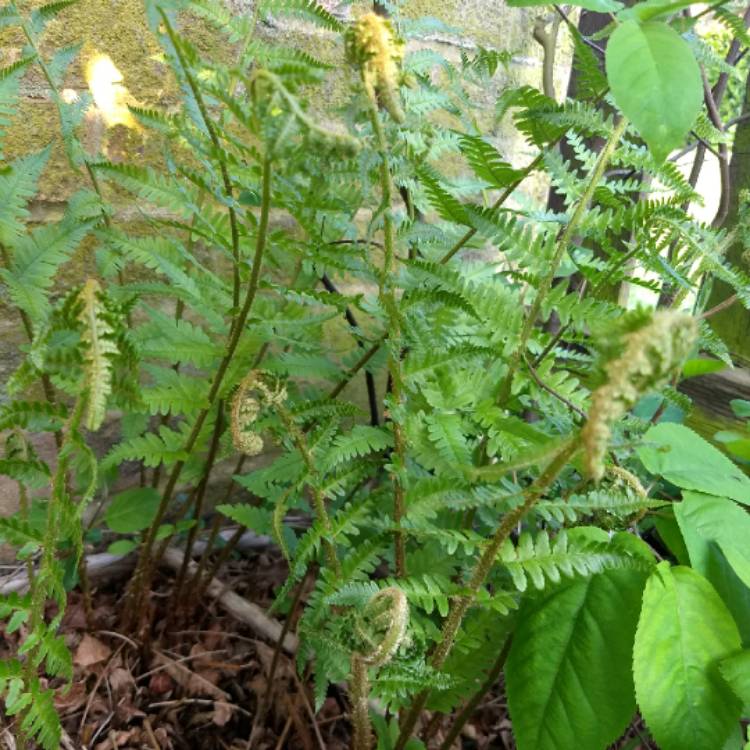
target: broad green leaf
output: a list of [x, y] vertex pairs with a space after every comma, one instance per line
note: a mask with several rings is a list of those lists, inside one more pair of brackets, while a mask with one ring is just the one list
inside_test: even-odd
[[744, 438], [742, 439], [729, 441], [724, 444], [728, 452], [740, 459], [750, 461], [750, 439]]
[[[742, 581], [750, 588], [750, 515], [731, 500], [692, 492], [685, 492], [681, 503], [675, 504], [675, 514], [686, 539], [696, 534], [705, 540], [716, 542]], [[694, 560], [693, 567], [698, 567]]]
[[635, 709], [634, 692], [631, 674], [631, 655], [645, 573], [632, 570], [609, 570], [603, 573], [556, 588], [544, 596], [523, 601], [506, 668], [506, 679], [511, 717], [519, 750], [601, 750], [616, 739], [631, 719]]
[[175, 528], [173, 524], [163, 524], [158, 527], [155, 537], [155, 540], [160, 541], [169, 537], [174, 534]]
[[750, 418], [750, 401], [741, 399], [734, 399], [730, 401], [730, 405], [735, 415], [741, 418]]
[[674, 515], [672, 505], [661, 510], [660, 515], [654, 518], [654, 524], [659, 535], [669, 551], [676, 559], [679, 564], [686, 565], [690, 565], [689, 558], [689, 554], [681, 532]]
[[651, 473], [660, 475], [670, 482], [682, 488], [730, 498], [739, 502], [750, 505], [750, 479], [726, 456], [696, 433], [683, 425], [672, 423], [661, 423], [650, 428], [643, 437], [643, 443], [636, 452], [644, 465]]
[[642, 715], [661, 750], [715, 750], [723, 745], [740, 716], [740, 703], [720, 677], [715, 664], [740, 649], [740, 637], [735, 622], [721, 599], [708, 581], [692, 569], [684, 567], [671, 568], [666, 562], [659, 565], [647, 582], [634, 646], [633, 666], [636, 694]]
[[717, 372], [726, 369], [726, 363], [720, 360], [705, 358], [696, 358], [687, 360], [683, 366], [682, 374], [684, 378], [689, 378]]
[[126, 555], [132, 551], [137, 547], [137, 543], [133, 540], [127, 539], [120, 539], [110, 544], [107, 549], [107, 553], [113, 555]]
[[648, 145], [657, 160], [663, 161], [671, 150], [681, 145], [693, 125], [702, 105], [703, 95], [700, 70], [690, 48], [677, 32], [663, 22], [651, 21], [640, 24], [632, 19], [618, 26], [610, 38], [606, 52], [606, 71], [612, 94], [619, 109], [634, 125]]
[[750, 650], [744, 650], [723, 660], [719, 665], [719, 671], [724, 678], [729, 684], [736, 695], [742, 701], [745, 706], [750, 706]]
[[689, 492], [683, 492], [683, 502], [674, 504], [674, 511], [688, 549], [692, 567], [710, 581], [731, 612], [738, 626], [744, 645], [750, 645], [750, 568], [750, 516], [731, 500]]
[[[570, 5], [592, 11], [602, 13], [613, 13], [623, 9], [623, 3], [616, 0], [573, 0]], [[550, 0], [507, 0], [507, 4], [512, 7], [525, 7], [551, 5]]]
[[694, 0], [674, 0], [670, 2], [666, 0], [645, 0], [623, 10], [617, 15], [620, 20], [636, 19], [642, 22], [648, 21], [659, 17], [660, 16], [670, 15], [694, 3]]
[[110, 529], [119, 533], [131, 533], [143, 530], [149, 526], [156, 515], [161, 496], [156, 489], [147, 487], [128, 490], [116, 495], [105, 514], [105, 520]]

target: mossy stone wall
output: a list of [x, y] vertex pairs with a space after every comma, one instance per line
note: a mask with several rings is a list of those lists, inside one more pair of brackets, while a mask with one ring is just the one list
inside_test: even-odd
[[[69, 44], [81, 44], [80, 58], [70, 68], [64, 86], [78, 93], [85, 90], [84, 68], [86, 60], [96, 52], [107, 53], [124, 76], [124, 82], [135, 99], [143, 105], [162, 106], [175, 102], [175, 87], [166, 66], [160, 61], [158, 46], [149, 33], [141, 0], [82, 0], [65, 10], [47, 27], [41, 48], [48, 53]], [[491, 122], [495, 99], [505, 85], [522, 82], [541, 85], [541, 49], [531, 37], [536, 9], [509, 9], [502, 0], [406, 0], [405, 13], [411, 17], [433, 16], [452, 28], [411, 40], [412, 46], [432, 46], [454, 59], [478, 46], [513, 52], [513, 61], [500, 75], [496, 88], [486, 91], [487, 121]], [[20, 109], [5, 139], [4, 150], [8, 159], [52, 143], [52, 155], [41, 181], [41, 190], [31, 207], [33, 219], [41, 222], [59, 216], [68, 197], [85, 183], [85, 176], [75, 173], [68, 164], [58, 133], [57, 113], [42, 75], [35, 68], [23, 79]], [[275, 19], [261, 25], [257, 32], [265, 38], [299, 46], [336, 65], [343, 62], [343, 50], [338, 37], [298, 21]], [[19, 348], [25, 341], [16, 313], [5, 305], [0, 296], [0, 381], [5, 382], [18, 364]], [[140, 164], [158, 162], [158, 143], [119, 127], [116, 133], [108, 135], [110, 159], [136, 159]], [[206, 53], [222, 56], [232, 53], [203, 21], [187, 18], [183, 22], [195, 44]], [[62, 271], [59, 290], [80, 281], [93, 271], [93, 257], [84, 247]], [[331, 75], [320, 98], [327, 108], [349, 96], [350, 76], [345, 72]], [[24, 41], [15, 29], [0, 29], [0, 65], [8, 64], [20, 57]], [[525, 162], [529, 150], [510, 129], [500, 132], [500, 139], [509, 158], [519, 163]], [[345, 20], [370, 7], [370, 3], [320, 0], [331, 11]], [[16, 501], [14, 484], [0, 476], [0, 512], [13, 512]], [[96, 150], [102, 136], [101, 128], [93, 119], [85, 121], [84, 143]], [[237, 13], [252, 12], [252, 0], [228, 0]], [[558, 91], [563, 91], [568, 70], [563, 59], [559, 67]], [[138, 214], [123, 205], [117, 219], [121, 221]], [[39, 0], [18, 3], [24, 13], [43, 3]], [[47, 455], [54, 453], [52, 446], [40, 446]]]

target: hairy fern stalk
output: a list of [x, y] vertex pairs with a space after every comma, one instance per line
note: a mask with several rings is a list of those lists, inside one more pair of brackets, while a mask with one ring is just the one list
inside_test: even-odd
[[[700, 353], [730, 364], [727, 350], [699, 315], [711, 277], [732, 285], [741, 304], [750, 304], [750, 278], [722, 257], [734, 235], [696, 222], [685, 208], [700, 197], [673, 163], [643, 145], [631, 118], [611, 114], [607, 76], [587, 43], [570, 24], [581, 83], [578, 98], [560, 103], [527, 85], [498, 91], [506, 53], [478, 48], [453, 61], [406, 41], [440, 27], [434, 19], [410, 20], [389, 2], [390, 18], [372, 12], [344, 20], [313, 0], [260, 0], [246, 17], [213, 0], [145, 0], [145, 12], [179, 106], [149, 109], [138, 106], [118, 72], [104, 51], [76, 62], [76, 50], [49, 50], [45, 29], [73, 3], [66, 0], [27, 11], [11, 3], [0, 10], [0, 21], [25, 39], [22, 56], [0, 71], [0, 283], [28, 338], [0, 403], [1, 471], [17, 485], [22, 509], [0, 523], [0, 539], [14, 544], [29, 576], [28, 592], [0, 597], [5, 632], [23, 631], [19, 652], [0, 663], [0, 695], [18, 741], [52, 750], [62, 741], [53, 692], [72, 679], [71, 657], [58, 631], [90, 524], [100, 527], [114, 551], [137, 551], [138, 562], [125, 594], [121, 625], [148, 645], [157, 606], [150, 596], [160, 557], [171, 543], [186, 550], [173, 595], [174, 616], [188, 616], [245, 529], [272, 537], [289, 567], [274, 612], [304, 593], [298, 666], [312, 668], [316, 709], [333, 683], [349, 683], [354, 747], [416, 748], [440, 740], [447, 750], [504, 671], [517, 746], [523, 750], [603, 750], [623, 734], [638, 704], [660, 744], [678, 750], [676, 724], [638, 655], [659, 635], [637, 621], [641, 603], [716, 601], [748, 584], [747, 555], [710, 520], [689, 526], [706, 497], [741, 503], [719, 480], [685, 479], [665, 455], [698, 436], [665, 432], [659, 418], [691, 410], [676, 384]], [[43, 75], [59, 115], [61, 143], [80, 184], [58, 221], [34, 225], [29, 214], [53, 147], [21, 154], [3, 152], [5, 133], [16, 123], [24, 78]], [[336, 52], [335, 66], [301, 49], [268, 41], [262, 21], [287, 16], [319, 28]], [[677, 278], [683, 286], [672, 306], [620, 306], [610, 292], [626, 285], [654, 298]], [[109, 160], [108, 145], [118, 127], [159, 155], [152, 162]], [[61, 294], [59, 273], [76, 252], [91, 253], [89, 278]], [[544, 211], [527, 187], [533, 174], [541, 174], [563, 200], [561, 212]], [[186, 19], [198, 16], [227, 54], [208, 57], [192, 39]], [[70, 64], [88, 65], [91, 93], [74, 98], [64, 94]], [[344, 76], [352, 96], [339, 108], [328, 108], [323, 87], [332, 76]], [[715, 582], [706, 571], [711, 542], [738, 573]], [[80, 137], [85, 113], [105, 130], [100, 152], [88, 152]], [[706, 749], [725, 730], [739, 732], [739, 707], [732, 721], [695, 729]], [[481, 131], [482, 91], [498, 92], [495, 123]], [[501, 153], [500, 123], [524, 141], [523, 155]], [[219, 498], [212, 480], [216, 467], [230, 467], [233, 487]], [[719, 7], [717, 17], [744, 43], [742, 19]], [[35, 450], [45, 432], [53, 437], [59, 455], [48, 463]], [[621, 26], [646, 34], [658, 20], [622, 17]], [[229, 545], [214, 555], [223, 522], [240, 526]], [[744, 492], [746, 475], [721, 454], [723, 469]], [[113, 496], [112, 489], [134, 465], [140, 481]], [[94, 434], [106, 424], [117, 437], [104, 452]], [[734, 602], [731, 614], [747, 632], [750, 615]], [[207, 542], [195, 568], [188, 565], [199, 538]], [[665, 556], [692, 568], [669, 568]], [[717, 644], [710, 658], [729, 658]], [[553, 622], [567, 638], [552, 639]]]

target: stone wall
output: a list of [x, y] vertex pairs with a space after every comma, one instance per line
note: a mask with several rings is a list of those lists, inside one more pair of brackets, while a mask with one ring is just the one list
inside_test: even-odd
[[[175, 101], [175, 90], [165, 65], [159, 61], [159, 49], [148, 30], [140, 0], [81, 0], [65, 10], [49, 26], [42, 41], [45, 52], [70, 44], [81, 44], [80, 59], [71, 65], [65, 87], [77, 92], [85, 90], [84, 61], [96, 52], [107, 53], [124, 76], [124, 83], [138, 103], [149, 106], [163, 106]], [[506, 7], [502, 0], [405, 0], [405, 12], [409, 17], [435, 16], [452, 28], [410, 40], [412, 47], [434, 47], [450, 58], [457, 59], [462, 51], [480, 46], [514, 53], [507, 71], [501, 73], [497, 89], [485, 91], [489, 122], [497, 94], [505, 84], [522, 82], [541, 86], [541, 48], [532, 39], [533, 22], [539, 11]], [[58, 134], [57, 113], [42, 75], [35, 68], [23, 79], [20, 111], [4, 140], [7, 158], [53, 143], [52, 156], [41, 181], [41, 191], [31, 207], [33, 219], [40, 222], [60, 215], [70, 194], [83, 185], [86, 179], [69, 168]], [[301, 22], [278, 19], [261, 25], [257, 33], [268, 39], [300, 46], [338, 67], [342, 64], [343, 51], [337, 37]], [[19, 346], [25, 340], [16, 314], [5, 306], [0, 295], [0, 382], [4, 383], [17, 365]], [[140, 163], [157, 160], [158, 145], [121, 127], [110, 147], [110, 158], [136, 157]], [[209, 54], [225, 55], [229, 53], [202, 21], [186, 19], [190, 36], [198, 47]], [[61, 287], [81, 280], [92, 268], [91, 256], [85, 247], [62, 271]], [[19, 58], [23, 44], [19, 34], [11, 29], [0, 29], [0, 66]], [[509, 128], [498, 133], [502, 149], [513, 162], [523, 163], [529, 151]], [[326, 84], [323, 99], [327, 106], [348, 97], [349, 76], [334, 73]], [[344, 20], [368, 8], [370, 3], [322, 0], [325, 6]], [[16, 501], [13, 484], [0, 478], [0, 512], [13, 510]], [[102, 132], [93, 120], [87, 123], [83, 141], [95, 150]], [[230, 0], [238, 13], [251, 11], [253, 0]], [[567, 74], [564, 62], [559, 67], [558, 91], [564, 91]], [[121, 205], [120, 221], [135, 213]], [[19, 3], [25, 12], [39, 1]], [[44, 453], [53, 453], [53, 446], [45, 446]]]

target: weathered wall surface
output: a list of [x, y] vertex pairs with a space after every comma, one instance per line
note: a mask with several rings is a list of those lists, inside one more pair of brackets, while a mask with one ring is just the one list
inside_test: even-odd
[[[80, 60], [71, 65], [65, 87], [78, 92], [85, 90], [84, 61], [96, 52], [107, 53], [124, 76], [126, 86], [140, 104], [157, 107], [174, 102], [174, 90], [165, 65], [159, 61], [159, 48], [149, 33], [140, 0], [82, 0], [62, 12], [45, 33], [43, 49], [48, 52], [68, 44], [82, 44]], [[485, 92], [489, 122], [498, 91], [506, 84], [522, 82], [541, 85], [541, 48], [532, 39], [533, 20], [538, 11], [508, 8], [501, 0], [408, 0], [404, 5], [408, 17], [434, 16], [461, 32], [447, 31], [425, 35], [410, 42], [415, 47], [433, 46], [452, 58], [478, 47], [512, 51], [514, 59], [495, 90]], [[59, 137], [57, 115], [44, 79], [35, 68], [23, 80], [21, 109], [4, 142], [8, 158], [53, 143], [52, 157], [42, 179], [40, 193], [31, 210], [35, 220], [42, 221], [58, 216], [72, 192], [85, 184], [85, 175], [75, 173], [68, 165]], [[279, 19], [261, 25], [258, 31], [263, 37], [302, 47], [337, 66], [343, 62], [343, 49], [337, 37], [300, 22]], [[18, 348], [25, 339], [15, 313], [5, 306], [0, 294], [0, 382], [5, 382], [18, 363]], [[158, 145], [121, 127], [109, 140], [110, 158], [136, 158], [140, 163], [158, 161]], [[216, 44], [216, 37], [202, 22], [187, 20], [190, 36], [205, 53], [225, 56], [228, 51]], [[24, 41], [12, 29], [0, 29], [0, 66], [19, 58]], [[62, 287], [84, 278], [91, 270], [92, 260], [84, 248], [62, 272]], [[349, 74], [332, 74], [321, 99], [328, 106], [349, 96]], [[507, 129], [498, 134], [507, 155], [514, 161], [523, 162], [529, 150]], [[346, 19], [369, 7], [369, 2], [350, 3], [322, 0], [329, 10]], [[13, 485], [0, 476], [0, 512], [13, 510], [16, 500]], [[102, 134], [94, 119], [85, 124], [84, 142], [95, 151]], [[238, 13], [251, 11], [253, 0], [229, 0]], [[564, 64], [559, 66], [558, 91], [564, 91], [566, 72]], [[42, 3], [35, 0], [21, 4], [23, 10]], [[134, 213], [123, 206], [119, 221]]]

